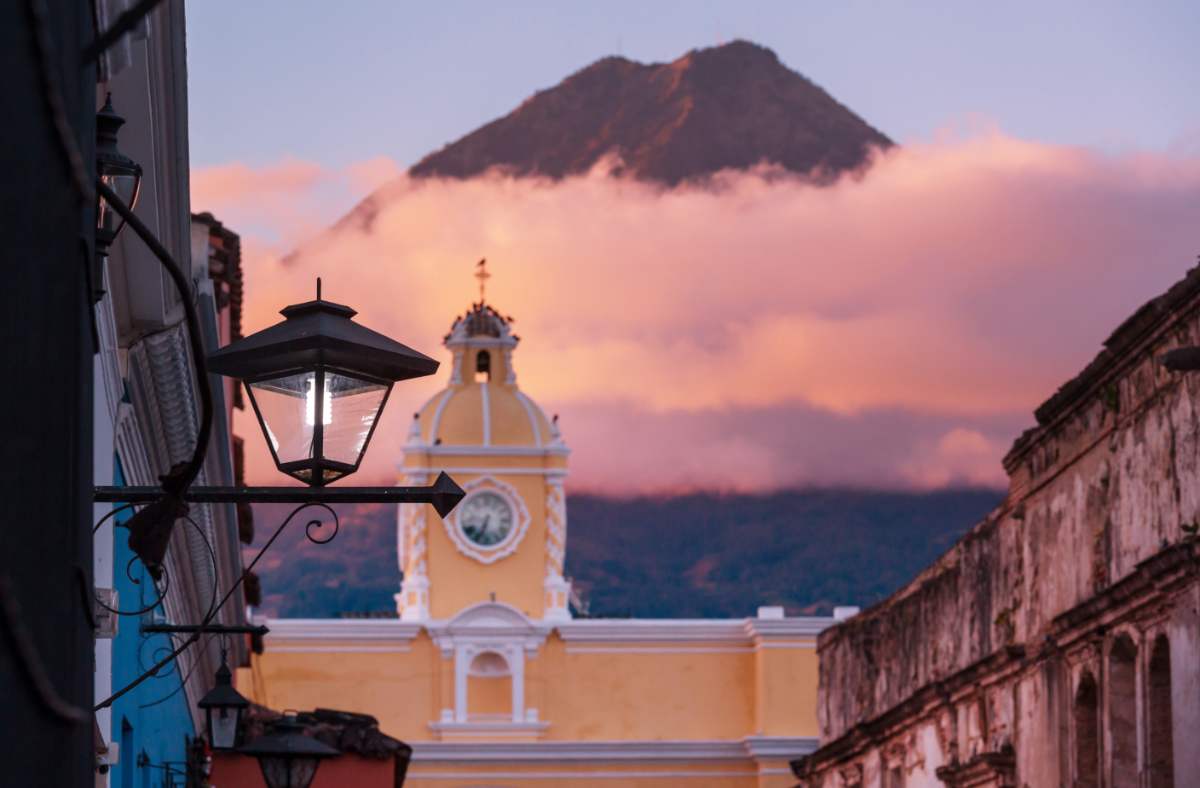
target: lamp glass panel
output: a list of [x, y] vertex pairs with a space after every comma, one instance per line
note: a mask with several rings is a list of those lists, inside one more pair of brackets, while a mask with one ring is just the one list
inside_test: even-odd
[[[119, 198], [132, 210], [135, 206], [140, 192], [141, 174], [123, 172], [119, 173], [107, 172], [101, 176], [101, 181], [116, 193]], [[113, 209], [105, 199], [101, 198], [99, 202], [98, 227], [111, 231], [115, 235], [122, 228], [124, 221]]]
[[210, 733], [210, 744], [215, 749], [231, 749], [235, 744], [240, 711], [227, 707], [214, 707], [208, 709], [208, 717]]
[[[323, 441], [323, 453], [325, 458], [350, 465], [357, 465], [373, 426], [380, 414], [389, 386], [335, 372], [325, 372], [326, 402]], [[341, 475], [342, 471], [335, 471], [335, 475]]]
[[[316, 373], [307, 372], [251, 383], [248, 388], [262, 418], [265, 437], [273, 449], [280, 464], [313, 458], [313, 435], [317, 408], [316, 397]], [[328, 417], [328, 408], [322, 409]]]
[[259, 759], [260, 767], [265, 781], [269, 788], [309, 788], [314, 777], [319, 762], [317, 758], [309, 757], [285, 756], [264, 756]]

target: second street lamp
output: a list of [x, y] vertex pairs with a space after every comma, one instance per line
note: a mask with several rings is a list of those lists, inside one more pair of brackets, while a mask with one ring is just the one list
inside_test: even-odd
[[232, 686], [232, 675], [222, 651], [222, 662], [216, 674], [214, 687], [198, 701], [197, 706], [205, 711], [210, 745], [214, 750], [228, 750], [235, 746], [242, 712], [248, 707], [249, 701]]

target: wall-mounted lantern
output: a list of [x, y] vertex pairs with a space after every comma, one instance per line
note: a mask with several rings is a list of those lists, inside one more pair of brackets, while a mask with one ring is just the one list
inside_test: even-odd
[[404, 345], [354, 322], [355, 309], [321, 299], [319, 279], [316, 300], [285, 307], [281, 312], [285, 320], [208, 355], [209, 370], [243, 381], [278, 470], [317, 488], [357, 471], [394, 382], [432, 374], [439, 367], [436, 361]]
[[223, 658], [222, 663], [216, 673], [215, 686], [198, 701], [197, 706], [206, 712], [209, 744], [213, 750], [230, 750], [235, 746], [242, 714], [250, 702], [233, 687], [231, 672]]
[[[108, 93], [104, 106], [96, 115], [96, 152], [97, 174], [101, 182], [114, 191], [131, 210], [135, 207], [139, 195], [143, 172], [140, 165], [121, 152], [118, 146], [118, 132], [126, 120], [115, 112], [112, 102], [112, 94]], [[124, 220], [103, 197], [98, 197], [96, 239], [97, 253], [103, 255], [124, 226]]]

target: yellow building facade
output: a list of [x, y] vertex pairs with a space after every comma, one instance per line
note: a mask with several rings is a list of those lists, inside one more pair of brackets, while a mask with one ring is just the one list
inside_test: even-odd
[[427, 484], [444, 469], [468, 492], [450, 516], [441, 519], [429, 506], [402, 506], [398, 524], [398, 555], [403, 578], [394, 619], [269, 619], [265, 649], [239, 684], [255, 701], [277, 709], [340, 708], [377, 716], [383, 731], [415, 747], [408, 786], [618, 785], [791, 786], [788, 761], [816, 749], [817, 636], [834, 618], [784, 616], [782, 608], [760, 608], [755, 616], [741, 619], [574, 619], [564, 565], [568, 529], [565, 484], [569, 451], [556, 424], [518, 387], [513, 358], [518, 341], [508, 320], [482, 300], [454, 322], [444, 342], [452, 357], [448, 384], [414, 415], [401, 468], [402, 484]]

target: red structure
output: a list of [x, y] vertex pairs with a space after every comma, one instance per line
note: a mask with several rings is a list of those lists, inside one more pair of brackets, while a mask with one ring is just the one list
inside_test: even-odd
[[[323, 760], [310, 788], [338, 788], [342, 786], [355, 786], [359, 788], [398, 788], [403, 785], [412, 751], [408, 745], [382, 733], [375, 718], [365, 715], [326, 709], [317, 709], [310, 712], [299, 712], [296, 719], [304, 725], [306, 734], [340, 751], [341, 755]], [[265, 788], [266, 784], [256, 758], [232, 752], [213, 752], [210, 779], [211, 785], [221, 788]], [[244, 723], [243, 742], [249, 742], [266, 732], [274, 722], [281, 718], [280, 713], [252, 706]]]

